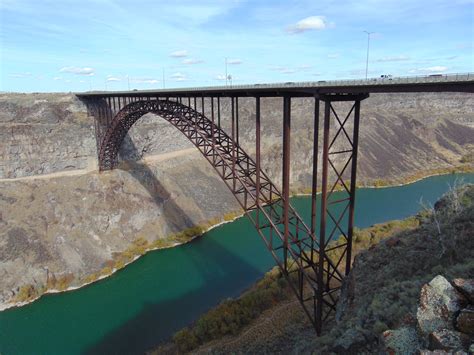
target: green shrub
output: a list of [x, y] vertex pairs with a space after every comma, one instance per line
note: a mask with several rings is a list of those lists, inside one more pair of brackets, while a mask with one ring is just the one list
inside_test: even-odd
[[226, 335], [235, 335], [246, 325], [254, 319], [262, 312], [281, 300], [286, 299], [291, 296], [289, 287], [279, 271], [275, 267], [250, 290], [237, 300], [229, 299], [224, 301], [219, 305], [198, 319], [192, 328], [185, 328], [174, 335], [173, 341], [181, 351], [189, 351], [205, 343], [214, 339], [218, 339]]

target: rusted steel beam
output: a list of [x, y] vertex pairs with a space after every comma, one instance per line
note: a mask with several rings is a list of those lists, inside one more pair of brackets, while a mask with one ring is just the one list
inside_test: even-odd
[[[311, 206], [311, 232], [314, 238], [316, 238], [316, 223], [317, 201], [317, 190], [318, 168], [318, 160], [319, 138], [319, 120], [320, 100], [316, 97], [314, 100], [314, 115], [313, 148], [313, 155], [312, 178]], [[311, 257], [314, 261], [314, 246], [311, 250]]]
[[290, 140], [291, 118], [291, 98], [287, 96], [283, 98], [283, 154], [282, 177], [283, 212], [284, 230], [284, 247], [283, 251], [284, 255], [284, 268], [287, 273], [288, 271], [288, 250], [289, 228], [288, 220], [289, 216], [289, 184], [290, 162]]
[[353, 131], [353, 141], [352, 164], [351, 174], [350, 195], [349, 220], [348, 223], [348, 237], [346, 269], [345, 271], [346, 276], [350, 273], [352, 254], [352, 248], [353, 232], [354, 224], [355, 202], [356, 189], [357, 167], [358, 145], [359, 138], [360, 104], [361, 104], [360, 100], [355, 102], [354, 122]]
[[259, 214], [259, 209], [261, 208], [260, 195], [260, 172], [261, 168], [260, 163], [261, 158], [260, 154], [261, 144], [260, 139], [261, 139], [260, 104], [260, 97], [256, 97], [255, 107], [256, 125], [256, 131], [255, 135], [256, 141], [256, 209], [257, 207], [256, 214], [256, 220], [257, 228], [260, 229], [259, 221], [260, 223]]
[[325, 272], [324, 265], [326, 257], [324, 247], [326, 243], [325, 239], [326, 231], [326, 221], [327, 199], [328, 172], [329, 146], [330, 120], [330, 102], [326, 101], [325, 103], [324, 120], [323, 140], [322, 163], [322, 182], [321, 205], [321, 218], [320, 225], [319, 246], [320, 244], [318, 259], [318, 287], [316, 313], [317, 325], [316, 330], [319, 335], [321, 332], [322, 313], [324, 301], [324, 290], [325, 286], [324, 281], [324, 276]]

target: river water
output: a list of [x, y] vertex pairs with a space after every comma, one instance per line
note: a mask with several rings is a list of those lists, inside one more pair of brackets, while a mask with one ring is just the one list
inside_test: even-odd
[[[106, 279], [75, 291], [44, 296], [39, 300], [29, 305], [0, 312], [0, 354], [103, 354], [107, 353], [126, 354], [142, 353], [197, 318], [201, 314], [227, 297], [234, 297], [249, 287], [275, 264], [257, 233], [245, 217], [232, 222], [218, 227], [190, 243], [169, 249], [153, 251]], [[432, 177], [405, 186], [376, 189], [359, 189], [357, 193], [355, 223], [361, 228], [389, 220], [405, 218], [420, 210], [420, 200], [433, 203], [458, 180], [474, 183], [474, 174], [457, 174]], [[309, 221], [310, 197], [294, 197], [291, 202], [305, 220]]]

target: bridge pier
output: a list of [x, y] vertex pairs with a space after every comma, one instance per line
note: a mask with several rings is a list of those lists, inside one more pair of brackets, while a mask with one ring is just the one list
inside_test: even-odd
[[[367, 98], [368, 94], [349, 95], [320, 95], [319, 99], [324, 102], [322, 164], [322, 176], [319, 242], [319, 255], [318, 260], [323, 260], [318, 266], [317, 312], [316, 317], [317, 321], [316, 330], [320, 334], [322, 323], [330, 313], [322, 314], [326, 303], [328, 310], [335, 310], [337, 299], [333, 294], [339, 289], [343, 279], [342, 273], [338, 271], [344, 259], [344, 276], [349, 275], [352, 259], [352, 244], [354, 221], [356, 183], [360, 112], [361, 101]], [[313, 159], [312, 225], [313, 233], [315, 224], [316, 214], [317, 156], [319, 113], [319, 101], [317, 97], [315, 107], [315, 129]], [[340, 119], [332, 103], [342, 101], [353, 102], [352, 107], [343, 120]], [[344, 162], [342, 169], [335, 163], [331, 156], [343, 156]], [[332, 117], [339, 126], [332, 139], [330, 135]], [[330, 186], [329, 174], [330, 168], [337, 180]], [[348, 124], [352, 117], [353, 131], [348, 133]], [[340, 233], [340, 241], [335, 241], [335, 245], [329, 244]], [[350, 163], [350, 178], [345, 174]], [[341, 139], [343, 143], [335, 150], [333, 149]], [[332, 222], [333, 226], [329, 227], [328, 222]]]

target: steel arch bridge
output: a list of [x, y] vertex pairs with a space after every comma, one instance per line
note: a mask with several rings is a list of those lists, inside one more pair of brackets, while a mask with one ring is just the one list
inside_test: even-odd
[[[203, 88], [145, 91], [79, 93], [78, 97], [86, 102], [90, 114], [94, 116], [98, 150], [99, 165], [100, 171], [112, 169], [116, 166], [118, 151], [129, 129], [145, 114], [152, 113], [159, 115], [179, 130], [191, 141], [214, 168], [233, 194], [259, 233], [319, 335], [324, 321], [335, 310], [339, 291], [344, 278], [350, 272], [355, 203], [357, 158], [361, 101], [368, 97], [370, 92], [474, 92], [474, 76], [463, 76], [406, 80], [395, 79], [389, 82], [375, 84], [371, 81], [315, 83], [291, 83], [287, 85], [265, 85], [230, 88]], [[313, 158], [312, 169], [311, 214], [310, 226], [306, 224], [290, 204], [290, 162], [291, 102], [294, 97], [312, 97], [314, 101]], [[261, 97], [281, 97], [283, 117], [282, 186], [281, 192], [261, 168]], [[239, 146], [239, 100], [242, 96], [254, 98], [255, 127], [255, 161]], [[230, 100], [230, 134], [221, 128], [221, 97]], [[338, 113], [333, 102], [346, 101], [351, 103], [348, 113]], [[320, 105], [322, 101], [323, 105], [322, 149], [319, 148]], [[321, 202], [319, 208], [316, 203], [317, 183], [321, 180]], [[316, 225], [317, 214], [320, 218], [319, 232]], [[337, 244], [332, 241], [336, 236], [342, 236]], [[334, 194], [339, 188], [343, 196]], [[320, 162], [317, 155], [322, 150]], [[322, 171], [318, 173], [318, 166], [322, 166]], [[334, 177], [330, 182], [330, 172]]]

